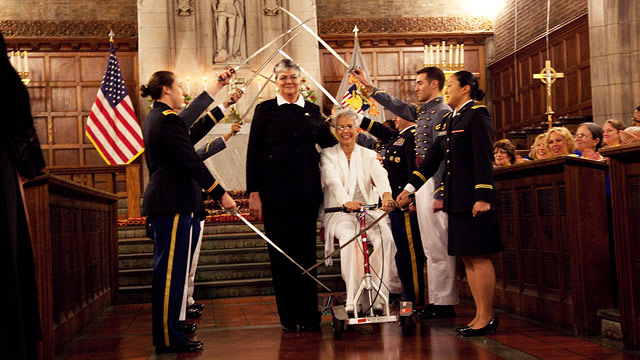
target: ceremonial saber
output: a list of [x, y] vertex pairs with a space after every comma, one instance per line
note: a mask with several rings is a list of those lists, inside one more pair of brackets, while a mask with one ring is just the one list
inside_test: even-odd
[[[320, 89], [338, 108], [341, 108], [341, 106], [333, 96], [317, 81], [303, 68], [299, 66], [302, 72]], [[281, 49], [278, 51], [285, 57], [293, 61], [293, 59], [285, 52]]]
[[346, 67], [348, 72], [353, 71], [357, 66], [352, 67], [333, 49], [319, 36], [307, 25], [301, 20], [292, 13], [280, 6], [278, 8], [280, 9], [291, 17], [296, 21], [318, 41], [337, 59]]
[[321, 282], [314, 276], [307, 271], [292, 258], [287, 254], [279, 247], [258, 229], [245, 218], [236, 210], [234, 210], [234, 214], [239, 218], [248, 226], [261, 237], [270, 245], [288, 259], [294, 264], [301, 269], [308, 275], [327, 291], [331, 292], [333, 291]]
[[[311, 267], [305, 270], [302, 274], [308, 274], [312, 276], [309, 272], [324, 263], [325, 261], [341, 251], [341, 250], [360, 237], [364, 233], [375, 225], [390, 213], [390, 211], [386, 211], [372, 223], [366, 227], [362, 230], [356, 235], [333, 252], [329, 255], [324, 258]], [[324, 241], [329, 241], [328, 239]]]
[[242, 123], [248, 113], [255, 103], [260, 97], [263, 91], [269, 83], [270, 82], [275, 82], [271, 80], [274, 74], [271, 75], [271, 76], [267, 78], [262, 75], [259, 75], [263, 77], [268, 80], [262, 86], [259, 90], [258, 94], [256, 96], [249, 106], [248, 109], [238, 122]]
[[[268, 48], [274, 43], [285, 36], [290, 33], [297, 28], [304, 25], [313, 19], [313, 17], [308, 19], [303, 22], [298, 19], [299, 24], [294, 26], [284, 33], [280, 35], [259, 49], [241, 63], [230, 70], [231, 73], [235, 73], [239, 68], [247, 63], [256, 56]], [[220, 75], [217, 80], [220, 82], [224, 81]]]
[[300, 33], [300, 31], [297, 31], [274, 52], [267, 59], [258, 69], [246, 82], [241, 89], [242, 93], [243, 92], [248, 86], [269, 63], [274, 57]]

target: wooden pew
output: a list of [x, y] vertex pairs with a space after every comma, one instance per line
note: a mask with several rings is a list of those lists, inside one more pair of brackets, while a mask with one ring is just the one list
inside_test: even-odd
[[[605, 163], [568, 156], [564, 156], [496, 169], [494, 175], [495, 183], [500, 196], [500, 225], [504, 251], [493, 258], [497, 278], [495, 303], [497, 307], [528, 317], [569, 328], [582, 335], [600, 333], [600, 323], [596, 316], [596, 309], [611, 308], [612, 302], [605, 188], [605, 173], [608, 167]], [[468, 286], [464, 285], [459, 288], [470, 297]]]
[[25, 200], [33, 249], [38, 297], [43, 338], [38, 350], [41, 359], [51, 359], [74, 334], [117, 300], [118, 286], [117, 211], [117, 196], [71, 182], [53, 175], [43, 175], [24, 184]]
[[609, 148], [601, 151], [602, 155], [610, 158], [610, 171], [614, 237], [614, 245], [616, 256], [616, 261], [618, 292], [623, 343], [625, 350], [640, 350], [640, 344], [640, 143]]

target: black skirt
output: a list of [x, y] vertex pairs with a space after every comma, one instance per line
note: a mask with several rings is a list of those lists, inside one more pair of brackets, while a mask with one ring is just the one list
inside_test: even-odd
[[470, 256], [487, 255], [497, 253], [503, 250], [499, 228], [497, 211], [491, 210], [474, 218], [471, 212], [467, 213], [462, 213], [448, 214], [448, 254], [451, 256]]

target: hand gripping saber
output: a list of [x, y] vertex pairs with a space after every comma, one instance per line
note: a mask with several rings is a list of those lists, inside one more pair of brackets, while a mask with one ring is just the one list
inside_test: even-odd
[[240, 219], [255, 232], [261, 237], [270, 245], [279, 252], [299, 268], [301, 269], [328, 292], [332, 292], [333, 291], [321, 282], [314, 276], [307, 271], [292, 258], [287, 254], [279, 247], [264, 234], [240, 214], [236, 209], [230, 212]]
[[359, 67], [356, 66], [351, 66], [333, 49], [318, 35], [306, 24], [307, 21], [304, 22], [292, 13], [280, 6], [278, 8], [291, 17], [301, 26], [307, 31], [319, 42], [341, 63], [347, 68], [347, 72], [350, 72]]
[[[301, 22], [298, 18], [298, 24], [294, 26], [284, 33], [280, 35], [259, 49], [239, 64], [230, 70], [234, 74], [239, 68], [247, 63], [260, 53], [268, 48], [277, 41], [301, 26], [303, 26], [314, 18], [313, 17]], [[225, 81], [220, 77], [217, 78], [219, 82]]]
[[[337, 249], [329, 255], [324, 258], [311, 267], [305, 270], [302, 274], [307, 274], [313, 276], [309, 272], [324, 263], [328, 259], [332, 257], [354, 241], [358, 239], [361, 235], [370, 229], [391, 212], [386, 210], [384, 213], [368, 226], [363, 229], [356, 235]], [[324, 240], [327, 241], [333, 241], [331, 240]]]

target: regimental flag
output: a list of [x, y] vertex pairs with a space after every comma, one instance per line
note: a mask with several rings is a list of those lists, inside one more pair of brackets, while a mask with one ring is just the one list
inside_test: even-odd
[[[385, 117], [380, 105], [372, 98], [368, 98], [368, 94], [363, 94], [363, 87], [353, 75], [347, 73], [343, 78], [338, 91], [336, 98], [341, 99], [342, 108], [349, 108], [373, 120], [384, 123]], [[370, 80], [369, 73], [365, 62], [361, 53], [359, 43], [355, 36], [353, 54], [350, 61], [350, 66], [359, 66], [367, 75], [369, 82]]]
[[87, 121], [86, 134], [104, 160], [108, 165], [119, 164], [129, 164], [141, 154], [144, 150], [141, 128], [138, 122], [127, 90], [124, 83], [112, 41], [111, 39], [110, 48], [110, 55], [106, 71]]

